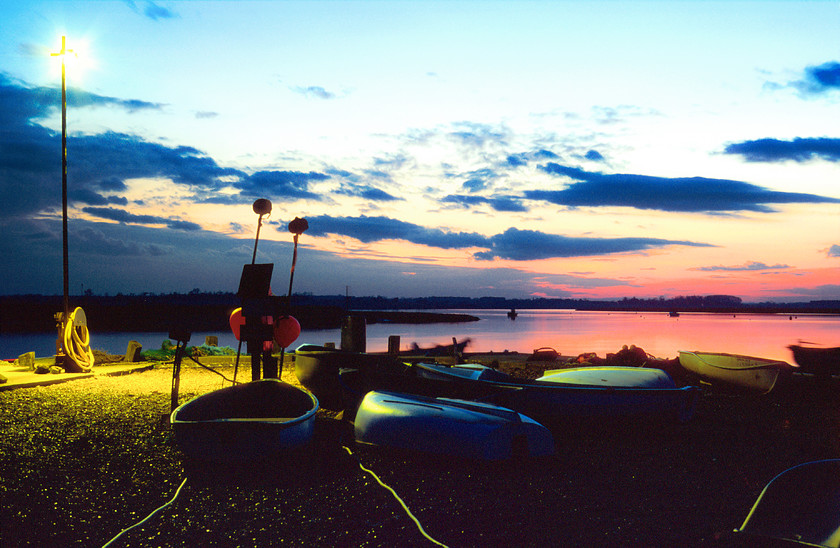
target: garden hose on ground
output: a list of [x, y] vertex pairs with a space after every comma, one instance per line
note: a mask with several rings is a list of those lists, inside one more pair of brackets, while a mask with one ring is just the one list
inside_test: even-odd
[[[84, 372], [90, 371], [94, 364], [94, 356], [90, 346], [90, 335], [87, 327], [86, 316], [82, 308], [78, 307], [66, 318], [62, 340], [63, 349], [68, 360], [73, 363]], [[67, 369], [67, 363], [64, 368]]]

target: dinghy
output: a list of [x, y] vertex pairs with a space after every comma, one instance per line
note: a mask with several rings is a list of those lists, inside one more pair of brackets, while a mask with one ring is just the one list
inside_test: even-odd
[[318, 400], [314, 395], [277, 379], [264, 379], [220, 389], [194, 398], [175, 409], [170, 417], [177, 444], [183, 453], [195, 459], [219, 462], [231, 462], [265, 458], [306, 445], [312, 438], [315, 415], [319, 408]]
[[[571, 382], [564, 382], [557, 374], [535, 380], [519, 379], [480, 364], [446, 365], [418, 363], [404, 365], [403, 370], [373, 371], [362, 369], [344, 369], [340, 376], [345, 392], [345, 403], [349, 408], [370, 390], [383, 390], [485, 402], [511, 409], [546, 424], [569, 419], [583, 419], [597, 417], [610, 417], [617, 418], [647, 416], [674, 419], [681, 422], [689, 420], [695, 413], [699, 390], [695, 387], [677, 388], [666, 372], [650, 373], [637, 368], [618, 368], [613, 373], [624, 380], [611, 383], [601, 380], [609, 377], [608, 368], [603, 369], [593, 376], [590, 383], [580, 383], [585, 373], [572, 371], [579, 376]], [[634, 386], [629, 380], [633, 375], [626, 369], [639, 370], [639, 379], [643, 379], [642, 386]]]
[[687, 370], [710, 382], [721, 382], [744, 389], [760, 393], [768, 393], [773, 389], [781, 375], [790, 373], [793, 369], [791, 365], [782, 361], [734, 354], [680, 351], [679, 356], [680, 365]]
[[537, 422], [517, 412], [490, 404], [443, 398], [428, 398], [423, 396], [371, 391], [365, 395], [356, 414], [354, 428], [356, 440], [361, 443], [400, 449], [479, 460], [505, 460], [515, 456], [546, 456], [554, 453], [554, 441], [550, 432]]
[[593, 366], [562, 369], [546, 370], [544, 375], [536, 380], [540, 381], [579, 385], [625, 387], [646, 388], [675, 388], [676, 384], [668, 373], [660, 369], [625, 366]]
[[794, 359], [801, 372], [808, 373], [823, 377], [828, 377], [840, 373], [840, 347], [833, 347], [827, 348], [821, 347], [805, 346], [799, 345], [790, 345], [789, 348], [793, 353]]

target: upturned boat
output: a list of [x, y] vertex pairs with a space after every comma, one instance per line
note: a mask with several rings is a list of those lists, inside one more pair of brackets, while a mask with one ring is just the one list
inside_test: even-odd
[[233, 462], [268, 457], [306, 445], [312, 439], [315, 415], [319, 407], [318, 399], [312, 394], [278, 379], [263, 379], [216, 390], [194, 398], [176, 408], [171, 414], [170, 419], [178, 446], [183, 453], [195, 459], [218, 462]]
[[354, 421], [356, 442], [386, 447], [479, 460], [505, 460], [515, 456], [544, 456], [554, 454], [554, 439], [546, 428], [528, 417], [514, 411], [486, 403], [375, 391], [367, 393], [361, 402]]
[[767, 393], [771, 391], [782, 376], [790, 373], [793, 369], [791, 365], [783, 361], [735, 354], [688, 351], [679, 351], [679, 357], [680, 365], [685, 369], [705, 380], [712, 383], [720, 382], [746, 390], [761, 393]]
[[[360, 368], [343, 370], [340, 377], [345, 393], [345, 406], [350, 410], [370, 390], [382, 390], [483, 402], [511, 409], [545, 424], [571, 419], [582, 419], [600, 417], [624, 418], [646, 416], [686, 421], [694, 416], [699, 389], [690, 386], [679, 389], [665, 372], [652, 374], [638, 368], [600, 368], [589, 383], [582, 382], [584, 372], [577, 372], [578, 378], [565, 383], [562, 375], [555, 374], [535, 380], [519, 379], [480, 364], [447, 365], [416, 363], [385, 371]], [[610, 370], [624, 380], [610, 383], [600, 380], [610, 375]], [[632, 382], [630, 369], [639, 372], [640, 386]], [[659, 378], [658, 383], [649, 381], [653, 377]]]

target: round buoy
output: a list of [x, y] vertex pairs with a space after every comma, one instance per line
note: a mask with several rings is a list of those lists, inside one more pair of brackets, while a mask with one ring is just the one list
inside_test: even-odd
[[283, 348], [286, 348], [292, 344], [298, 337], [300, 335], [301, 329], [299, 322], [293, 316], [285, 316], [278, 319], [274, 325], [274, 338], [278, 345]]
[[229, 324], [232, 331], [236, 339], [240, 341], [240, 332], [243, 324], [244, 326], [245, 320], [242, 314], [242, 308], [236, 308], [231, 314], [229, 320]]
[[253, 204], [253, 208], [254, 212], [260, 215], [265, 215], [270, 213], [272, 209], [272, 203], [267, 199], [257, 199]]

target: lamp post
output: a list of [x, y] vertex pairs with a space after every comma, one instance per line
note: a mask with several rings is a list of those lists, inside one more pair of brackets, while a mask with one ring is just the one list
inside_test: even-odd
[[68, 215], [67, 192], [67, 157], [66, 136], [67, 132], [66, 113], [66, 68], [65, 57], [67, 53], [74, 53], [73, 50], [66, 50], [66, 36], [62, 36], [62, 46], [61, 51], [54, 53], [50, 55], [61, 57], [62, 125], [62, 216], [63, 242], [63, 315], [62, 324], [67, 321], [69, 314], [69, 262], [68, 239]]

